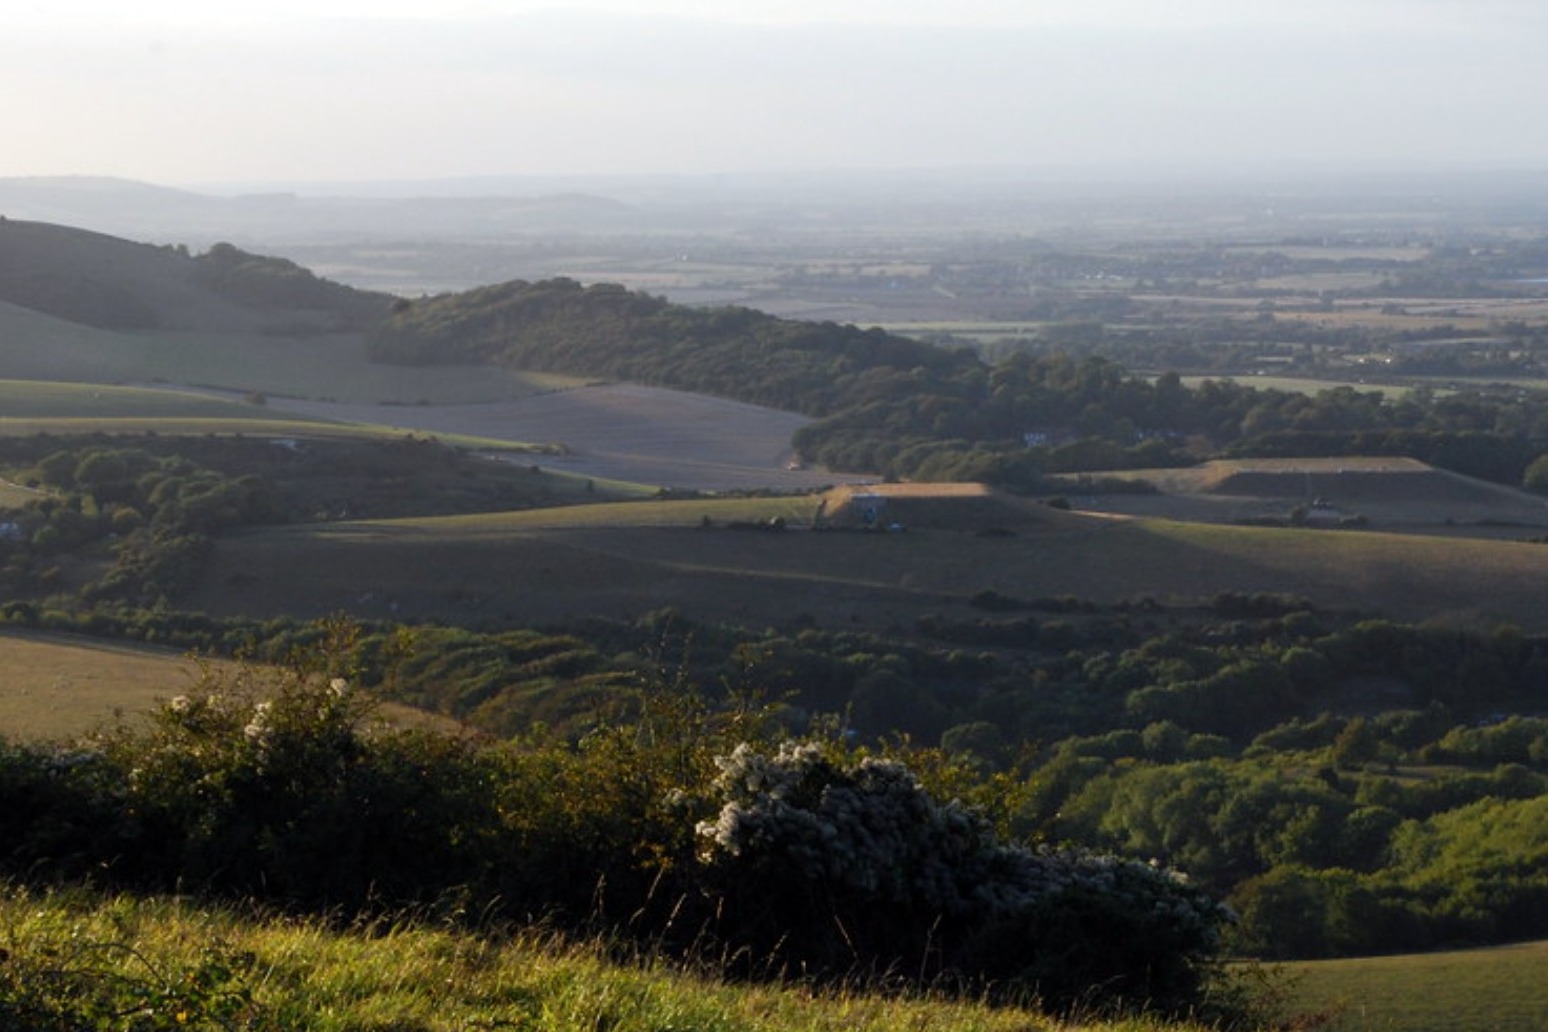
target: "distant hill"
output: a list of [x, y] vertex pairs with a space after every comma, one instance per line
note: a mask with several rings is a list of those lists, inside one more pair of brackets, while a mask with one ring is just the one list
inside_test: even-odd
[[640, 207], [560, 181], [499, 181], [462, 183], [339, 184], [325, 189], [313, 184], [304, 196], [286, 187], [263, 186], [239, 195], [217, 195], [110, 177], [0, 177], [0, 214], [10, 218], [87, 227], [132, 239], [186, 244], [198, 250], [224, 239], [263, 249], [282, 249], [282, 245], [350, 240], [453, 240], [499, 232], [638, 232], [660, 222], [660, 214], [647, 215]]
[[0, 301], [77, 324], [111, 330], [182, 330], [285, 333], [362, 331], [388, 311], [389, 298], [324, 281], [288, 260], [251, 255], [226, 243], [195, 257], [185, 249], [141, 244], [82, 229], [0, 218]]

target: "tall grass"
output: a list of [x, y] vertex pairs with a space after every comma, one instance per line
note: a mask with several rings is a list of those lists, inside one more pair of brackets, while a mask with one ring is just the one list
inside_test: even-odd
[[243, 914], [177, 899], [102, 896], [82, 890], [40, 891], [0, 888], [0, 1014], [25, 993], [46, 997], [51, 985], [72, 990], [52, 1002], [57, 1012], [87, 1014], [94, 994], [107, 995], [123, 1007], [117, 1020], [52, 1026], [66, 1028], [306, 1029], [315, 1032], [423, 1032], [507, 1028], [544, 1032], [603, 1029], [619, 1032], [876, 1032], [913, 1029], [946, 1032], [1186, 1032], [1186, 1027], [1141, 1018], [1116, 1023], [1066, 1024], [1029, 1010], [914, 996], [887, 996], [840, 990], [820, 992], [802, 984], [731, 985], [648, 958], [614, 961], [603, 943], [570, 943], [540, 928], [476, 934], [404, 919], [340, 929], [320, 920]]

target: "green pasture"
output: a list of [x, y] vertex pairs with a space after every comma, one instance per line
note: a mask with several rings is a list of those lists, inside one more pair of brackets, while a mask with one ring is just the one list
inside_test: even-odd
[[1548, 1015], [1548, 943], [1536, 943], [1445, 953], [1293, 963], [1284, 969], [1294, 982], [1289, 1007], [1299, 1013], [1331, 1015], [1326, 1032], [1540, 1032]]
[[[488, 617], [540, 624], [592, 612], [632, 616], [669, 604], [692, 616], [758, 626], [807, 617], [865, 627], [908, 626], [923, 613], [967, 609], [968, 598], [987, 589], [1015, 598], [1074, 596], [1106, 603], [1150, 597], [1167, 605], [1198, 605], [1223, 592], [1288, 594], [1330, 610], [1476, 626], [1510, 623], [1532, 632], [1548, 629], [1548, 547], [1512, 542], [1361, 531], [1295, 530], [1049, 513], [1044, 522], [1007, 523], [1013, 534], [986, 536], [937, 524], [884, 535], [807, 532], [815, 501], [797, 498], [625, 502], [483, 515], [325, 524], [253, 531], [219, 542], [205, 583], [184, 603], [223, 614], [325, 613], [335, 609], [368, 617], [392, 615], [451, 620]], [[784, 516], [790, 529], [782, 534], [735, 532], [728, 525]]]
[[1220, 381], [1233, 380], [1245, 386], [1261, 390], [1268, 390], [1315, 395], [1323, 391], [1345, 388], [1362, 393], [1377, 392], [1390, 399], [1399, 398], [1410, 391], [1412, 387], [1386, 384], [1370, 383], [1349, 379], [1320, 379], [1316, 378], [1250, 374], [1252, 375], [1216, 375], [1182, 376], [1180, 381], [1190, 389], [1195, 389], [1206, 380]]
[[[360, 423], [345, 423], [272, 411], [265, 406], [187, 390], [22, 380], [0, 380], [0, 434], [51, 433], [61, 435], [100, 433], [157, 433], [171, 435], [233, 434], [281, 437], [402, 437], [402, 428]], [[436, 433], [435, 438], [454, 446], [488, 451], [547, 452], [550, 447], [465, 435]]]
[[262, 406], [187, 391], [80, 383], [21, 380], [0, 380], [0, 420], [77, 419], [215, 419], [229, 421], [267, 420], [271, 417]]
[[917, 338], [945, 334], [982, 344], [1033, 336], [1050, 324], [1046, 321], [945, 320], [914, 322], [889, 322], [866, 324], [866, 328], [879, 328], [889, 333]]
[[40, 491], [0, 479], [0, 509], [20, 507], [40, 497]]
[[[722, 525], [734, 522], [764, 522], [779, 518], [791, 525], [809, 525], [818, 504], [812, 496], [798, 496], [711, 498], [684, 500], [640, 500], [517, 511], [383, 521], [377, 521], [377, 526], [445, 535], [480, 536], [545, 528], [631, 528], [698, 525], [706, 519]], [[597, 481], [597, 487], [611, 492], [636, 493], [650, 489], [617, 481]], [[369, 520], [348, 525], [352, 528], [370, 528], [373, 524]], [[325, 535], [330, 531], [326, 526], [312, 532]]]
[[[211, 661], [168, 650], [65, 635], [3, 631], [0, 640], [0, 738], [21, 741], [65, 741], [107, 728], [119, 721], [135, 721], [178, 694], [191, 693], [214, 677], [228, 683], [244, 675], [238, 663]], [[402, 705], [385, 704], [380, 715], [396, 724], [456, 728], [453, 722]]]

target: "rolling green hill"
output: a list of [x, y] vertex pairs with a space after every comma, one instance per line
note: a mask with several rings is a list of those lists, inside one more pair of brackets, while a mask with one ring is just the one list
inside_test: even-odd
[[1369, 533], [1214, 526], [1155, 520], [1119, 520], [1059, 513], [1029, 516], [1011, 507], [987, 519], [979, 514], [954, 526], [947, 514], [903, 534], [741, 533], [718, 526], [752, 511], [788, 517], [793, 528], [812, 517], [814, 500], [747, 503], [710, 501], [547, 510], [541, 513], [429, 521], [330, 524], [249, 532], [219, 542], [200, 588], [183, 602], [215, 613], [261, 615], [342, 611], [375, 617], [545, 624], [584, 614], [630, 617], [668, 603], [696, 616], [761, 627], [812, 617], [821, 624], [881, 630], [935, 611], [967, 613], [970, 597], [987, 590], [1018, 597], [1067, 595], [1107, 602], [1144, 598], [1197, 602], [1224, 591], [1273, 592], [1305, 597], [1323, 608], [1380, 613], [1395, 619], [1509, 622], [1534, 631], [1548, 630], [1548, 605], [1538, 587], [1548, 572], [1548, 549], [1540, 545]]
[[0, 300], [70, 322], [110, 330], [213, 330], [239, 332], [315, 332], [365, 329], [382, 316], [390, 299], [321, 280], [287, 260], [255, 256], [224, 243], [195, 258], [182, 248], [158, 247], [62, 226], [6, 219], [0, 222]]

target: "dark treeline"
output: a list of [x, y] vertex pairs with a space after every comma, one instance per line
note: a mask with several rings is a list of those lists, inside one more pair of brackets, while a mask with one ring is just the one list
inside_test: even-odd
[[414, 363], [492, 361], [529, 369], [612, 377], [730, 397], [820, 417], [794, 439], [804, 458], [829, 468], [867, 471], [908, 479], [977, 480], [1033, 488], [1044, 473], [1187, 464], [1220, 454], [1275, 455], [1299, 446], [1304, 454], [1404, 454], [1492, 480], [1518, 485], [1531, 459], [1548, 450], [1548, 408], [1520, 392], [1437, 394], [1420, 389], [1395, 398], [1341, 386], [1309, 395], [1214, 379], [1190, 389], [1174, 374], [1142, 378], [1105, 358], [1014, 352], [990, 364], [968, 348], [950, 350], [875, 330], [784, 320], [743, 308], [694, 309], [611, 285], [586, 287], [562, 280], [517, 283], [402, 303], [371, 340], [377, 360]]

